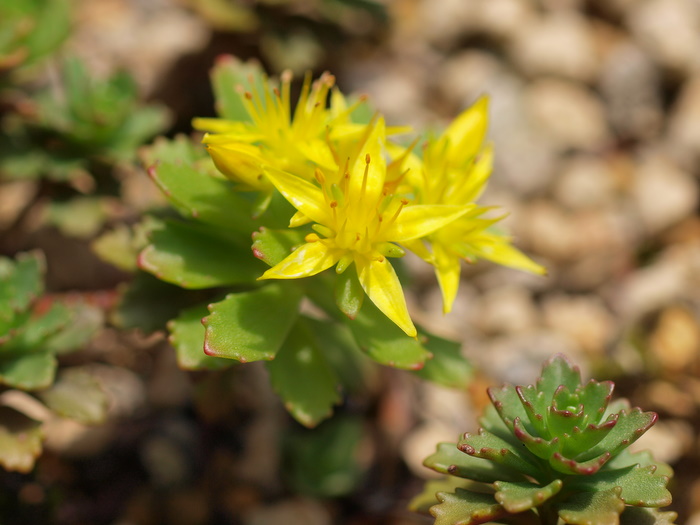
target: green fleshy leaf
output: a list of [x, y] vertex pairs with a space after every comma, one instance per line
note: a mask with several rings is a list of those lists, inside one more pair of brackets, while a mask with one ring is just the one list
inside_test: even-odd
[[586, 413], [589, 417], [586, 424], [596, 423], [600, 421], [611, 400], [614, 384], [612, 381], [608, 381], [598, 382], [594, 380], [590, 380], [580, 391], [579, 395], [581, 403], [584, 405]]
[[571, 434], [567, 434], [560, 437], [560, 450], [565, 457], [576, 457], [580, 454], [584, 453], [589, 450], [606, 436], [614, 425], [613, 420], [599, 425], [587, 425], [582, 431], [575, 428]]
[[612, 456], [610, 452], [605, 452], [598, 456], [584, 461], [582, 460], [579, 461], [565, 457], [560, 453], [557, 452], [549, 458], [549, 464], [558, 472], [569, 474], [584, 475], [589, 476], [594, 474], [602, 468]]
[[98, 424], [103, 422], [106, 416], [108, 405], [107, 397], [99, 382], [86, 370], [77, 368], [62, 370], [57, 380], [49, 389], [41, 391], [38, 395], [50, 409], [62, 416], [87, 424]]
[[513, 431], [518, 440], [527, 447], [528, 451], [540, 458], [547, 460], [558, 451], [558, 447], [559, 441], [556, 437], [551, 440], [546, 440], [537, 436], [533, 436], [524, 426], [520, 418], [516, 418], [513, 427]]
[[371, 301], [367, 301], [354, 320], [347, 319], [346, 322], [361, 349], [366, 352], [373, 359], [381, 364], [403, 369], [418, 370], [422, 368], [425, 362], [431, 355], [417, 340], [409, 337], [373, 305]]
[[45, 218], [46, 224], [56, 227], [64, 236], [85, 239], [93, 237], [104, 225], [108, 217], [106, 198], [94, 196], [80, 196], [64, 200], [54, 200], [47, 206]]
[[587, 416], [583, 405], [578, 402], [578, 395], [569, 391], [564, 385], [557, 390], [547, 413], [547, 423], [551, 434], [555, 436], [560, 436], [573, 433], [574, 428], [579, 428], [585, 423]]
[[[286, 198], [279, 191], [272, 191], [268, 197], [263, 197], [260, 193], [257, 197], [257, 199], [253, 204], [253, 215], [259, 223], [260, 226], [275, 230], [283, 230], [288, 229], [291, 217], [295, 214], [296, 210]], [[263, 203], [261, 199], [267, 201]], [[299, 235], [303, 238], [303, 233]], [[252, 193], [251, 197], [256, 195]]]
[[370, 383], [376, 379], [379, 370], [358, 347], [348, 328], [344, 325], [331, 321], [325, 321], [309, 318], [305, 318], [309, 326], [319, 348], [323, 348], [323, 353], [334, 370], [344, 388], [350, 392], [355, 393], [367, 392]]
[[601, 441], [584, 453], [581, 458], [583, 461], [603, 454], [608, 451], [613, 457], [626, 448], [640, 437], [655, 423], [658, 416], [652, 412], [643, 412], [638, 408], [633, 408], [629, 411], [621, 411], [616, 424]]
[[350, 271], [346, 271], [341, 274], [337, 275], [335, 290], [335, 299], [338, 307], [349, 319], [355, 319], [360, 310], [364, 301], [365, 293], [360, 283], [356, 272]]
[[628, 400], [624, 398], [620, 398], [614, 400], [610, 402], [603, 415], [601, 418], [602, 421], [606, 421], [610, 419], [610, 416], [619, 414], [622, 411], [628, 411], [632, 408]]
[[439, 492], [454, 492], [458, 488], [475, 492], [480, 492], [490, 494], [495, 493], [491, 485], [476, 482], [453, 476], [448, 476], [437, 480], [431, 480], [426, 482], [421, 493], [413, 497], [408, 506], [409, 510], [425, 514], [429, 514], [429, 509], [440, 502], [435, 495]]
[[572, 525], [618, 525], [620, 515], [626, 507], [620, 496], [621, 490], [618, 486], [609, 490], [598, 492], [587, 492], [577, 493], [558, 505], [559, 516], [566, 523]]
[[206, 173], [200, 172], [187, 164], [166, 163], [153, 164], [148, 171], [149, 175], [165, 195], [170, 203], [186, 217], [246, 235], [250, 235], [258, 226], [252, 218], [252, 207], [250, 202], [234, 190], [234, 184], [224, 178], [217, 178]]
[[[3, 24], [2, 42], [0, 42], [0, 67], [8, 68], [29, 66], [33, 64], [39, 59], [52, 52], [56, 51], [60, 44], [68, 35], [70, 27], [70, 3], [65, 0], [53, 0], [46, 2], [5, 2], [0, 7], [0, 20]], [[10, 30], [10, 35], [4, 32]]]
[[227, 55], [218, 59], [211, 73], [211, 79], [215, 97], [217, 113], [221, 118], [241, 122], [251, 122], [251, 118], [248, 113], [242, 100], [242, 94], [238, 91], [237, 86], [241, 86], [245, 89], [261, 92], [265, 89], [266, 80], [264, 71], [258, 62], [254, 61], [242, 62], [233, 56]]
[[655, 460], [651, 452], [646, 450], [631, 453], [629, 449], [625, 449], [609, 461], [605, 466], [605, 470], [614, 470], [636, 465], [645, 467], [653, 465], [657, 467], [656, 474], [669, 477], [672, 477], [674, 473], [672, 468], [668, 464]]
[[552, 437], [548, 428], [546, 416], [547, 416], [550, 400], [545, 399], [545, 395], [537, 390], [532, 384], [527, 386], [519, 386], [515, 388], [516, 392], [519, 396], [523, 406], [528, 416], [525, 422], [529, 422], [528, 428], [532, 428], [535, 434], [541, 437]]
[[50, 337], [67, 327], [71, 321], [71, 311], [66, 305], [56, 302], [54, 302], [48, 312], [41, 316], [27, 320], [21, 328], [17, 330], [14, 338], [0, 348], [0, 355], [31, 352], [37, 350], [44, 351], [43, 343]]
[[579, 368], [575, 366], [562, 354], [557, 354], [544, 364], [542, 371], [541, 376], [537, 381], [537, 389], [544, 394], [545, 401], [549, 404], [553, 398], [555, 392], [560, 385], [564, 385], [572, 392], [581, 385], [581, 377]]
[[677, 512], [662, 512], [655, 508], [633, 507], [627, 506], [620, 517], [620, 525], [673, 525], [677, 517]]
[[47, 388], [54, 380], [57, 363], [56, 358], [51, 354], [43, 352], [24, 355], [20, 357], [10, 356], [0, 360], [0, 383], [13, 387], [25, 390], [34, 390]]
[[0, 463], [6, 470], [27, 473], [33, 469], [35, 460], [41, 453], [43, 436], [41, 423], [30, 418], [13, 408], [5, 406], [0, 406]]
[[[488, 389], [489, 397], [504, 423], [512, 430], [514, 420], [518, 417], [529, 433], [534, 434], [534, 429], [529, 426], [530, 420], [526, 411], [515, 388], [511, 385], [507, 384], [497, 388], [492, 387]], [[542, 435], [543, 438], [549, 439], [549, 435]]]
[[263, 261], [271, 267], [279, 263], [293, 251], [293, 247], [304, 242], [303, 234], [298, 231], [290, 229], [283, 230], [279, 230], [262, 227], [251, 235], [253, 240], [252, 250], [255, 257]]
[[25, 310], [43, 291], [43, 276], [45, 272], [45, 260], [43, 255], [39, 251], [17, 254], [15, 266], [10, 286], [10, 305], [16, 310]]
[[509, 482], [499, 481], [493, 484], [497, 490], [494, 497], [509, 513], [519, 513], [540, 505], [554, 496], [559, 493], [563, 485], [562, 480], [557, 479], [545, 486], [541, 486], [526, 482], [513, 483]]
[[298, 315], [301, 292], [296, 283], [279, 282], [267, 285], [251, 292], [230, 294], [222, 301], [209, 305], [210, 315], [204, 318], [205, 334], [204, 350], [208, 355], [233, 359], [243, 362], [273, 359], [284, 342]]
[[135, 157], [138, 147], [165, 130], [171, 122], [171, 113], [165, 106], [157, 105], [140, 106], [136, 111], [131, 111], [112, 137], [110, 146], [111, 154], [118, 159], [131, 160]]
[[442, 492], [436, 494], [440, 504], [431, 507], [430, 512], [435, 518], [435, 525], [478, 525], [496, 520], [507, 515], [507, 511], [500, 505], [496, 503], [491, 495], [475, 493], [457, 488], [454, 493]]
[[181, 311], [178, 317], [168, 322], [168, 329], [170, 333], [170, 342], [175, 348], [178, 364], [183, 370], [218, 370], [232, 366], [234, 362], [229, 359], [224, 359], [217, 357], [209, 356], [204, 353], [204, 345], [205, 329], [201, 321], [209, 312], [205, 305], [199, 305]]
[[618, 487], [622, 489], [621, 497], [627, 505], [651, 507], [662, 507], [671, 504], [671, 494], [666, 488], [668, 477], [654, 473], [657, 468], [653, 465], [643, 467], [635, 466], [614, 470], [608, 470], [599, 472], [593, 477], [584, 476], [575, 478], [571, 481], [570, 486], [583, 491], [603, 491]]
[[113, 229], [109, 230], [102, 234], [91, 243], [91, 249], [101, 260], [105, 261], [126, 272], [134, 272], [138, 269], [137, 262], [139, 253], [145, 246], [140, 245], [138, 238], [134, 231], [127, 225], [121, 223], [116, 225]]
[[151, 244], [142, 251], [139, 257], [140, 268], [156, 276], [160, 279], [188, 289], [201, 289], [235, 284], [252, 283], [262, 274], [264, 269], [253, 256], [248, 256], [247, 240], [235, 238], [200, 224], [166, 221], [161, 229], [153, 231], [151, 235]]
[[79, 303], [68, 307], [71, 315], [70, 323], [64, 327], [58, 332], [50, 336], [42, 343], [41, 348], [45, 351], [56, 354], [65, 354], [82, 348], [98, 331], [104, 325], [104, 315], [102, 309], [85, 303]]
[[283, 471], [289, 484], [295, 493], [324, 498], [344, 496], [355, 490], [361, 481], [365, 465], [357, 459], [361, 452], [362, 443], [364, 436], [364, 423], [361, 417], [338, 414], [312, 430], [304, 429], [294, 429], [288, 434], [284, 449], [285, 457]]
[[488, 404], [484, 409], [479, 421], [479, 425], [486, 430], [515, 446], [520, 446], [520, 442], [513, 434], [503, 421], [493, 404]]
[[[212, 173], [216, 171], [208, 156], [204, 147], [201, 143], [194, 142], [190, 137], [183, 134], [178, 134], [172, 140], [161, 136], [156, 138], [151, 145], [140, 148], [139, 153], [139, 158], [143, 165], [149, 167], [159, 163], [165, 163], [177, 165], [194, 165], [198, 168], [200, 163], [210, 167]], [[156, 176], [159, 175], [156, 169]]]
[[423, 464], [427, 467], [441, 473], [484, 483], [492, 483], [499, 480], [512, 481], [523, 481], [524, 475], [501, 464], [468, 455], [459, 450], [455, 443], [439, 443], [435, 452], [424, 460]]
[[322, 351], [316, 345], [314, 339], [303, 319], [299, 319], [296, 325], [292, 327], [286, 340], [273, 359], [266, 365], [270, 375], [270, 380], [273, 388], [282, 399], [286, 408], [295, 419], [307, 427], [313, 427], [332, 414], [332, 407], [341, 400], [338, 390], [338, 382], [333, 370], [326, 361]]
[[415, 373], [423, 379], [452, 388], [466, 388], [473, 376], [473, 368], [467, 359], [461, 354], [461, 344], [433, 335], [428, 335], [424, 347], [434, 355], [432, 359], [428, 360], [423, 368]]
[[187, 291], [179, 287], [160, 280], [145, 272], [137, 271], [131, 283], [120, 287], [121, 296], [117, 306], [110, 316], [110, 322], [123, 329], [139, 329], [146, 333], [151, 333], [165, 328], [167, 322], [177, 316], [182, 308], [189, 307], [194, 303], [206, 300], [211, 296], [207, 293]]
[[481, 428], [478, 434], [465, 433], [458, 443], [458, 448], [467, 454], [475, 457], [490, 460], [507, 468], [532, 476], [536, 478], [540, 473], [537, 466], [529, 462], [521, 452], [522, 447], [518, 448], [513, 446], [508, 442], [489, 432]]

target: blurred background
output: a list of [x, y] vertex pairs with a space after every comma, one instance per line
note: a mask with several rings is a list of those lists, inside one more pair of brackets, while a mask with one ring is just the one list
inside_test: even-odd
[[[700, 1], [688, 0], [103, 0], [71, 2], [69, 30], [52, 55], [2, 93], [3, 135], [13, 133], [11, 117], [27, 107], [26, 93], [55, 85], [62, 57], [77, 56], [91, 76], [102, 79], [123, 68], [133, 77], [140, 100], [168, 109], [159, 132], [190, 134], [192, 117], [215, 115], [208, 74], [217, 56], [228, 54], [260, 61], [271, 74], [331, 71], [343, 93], [364, 93], [390, 123], [439, 129], [484, 93], [490, 97], [490, 137], [496, 148], [496, 166], [482, 203], [503, 207], [515, 245], [549, 269], [545, 278], [481, 263], [467, 267], [453, 313], [443, 317], [439, 292], [430, 269], [407, 260], [414, 286], [409, 301], [417, 320], [444, 336], [460, 340], [477, 371], [469, 391], [454, 391], [423, 383], [396, 370], [382, 370], [370, 382], [374, 396], [370, 402], [348, 400], [332, 426], [322, 425], [313, 435], [290, 421], [267, 385], [262, 368], [247, 364], [231, 386], [222, 373], [216, 380], [180, 371], [163, 335], [104, 328], [82, 355], [120, 370], [110, 424], [94, 429], [57, 424], [32, 474], [1, 473], [0, 510], [4, 523], [179, 525], [220, 524], [419, 524], [431, 521], [403, 509], [429, 472], [420, 463], [439, 441], [453, 441], [462, 432], [475, 429], [487, 386], [505, 381], [526, 385], [534, 380], [544, 359], [561, 351], [581, 366], [585, 378], [614, 379], [617, 393], [661, 418], [638, 444], [677, 469], [670, 486], [680, 523], [700, 525]], [[85, 293], [110, 305], [117, 286], [129, 277], [100, 260], [89, 247], [99, 234], [136, 217], [160, 199], [143, 171], [134, 160], [110, 164], [109, 171], [120, 183], [118, 192], [91, 205], [88, 215], [56, 211], [37, 179], [17, 176], [0, 162], [0, 249], [5, 256], [38, 246], [47, 254], [49, 291]], [[93, 180], [70, 175], [69, 186], [78, 195], [90, 196]], [[323, 446], [338, 436], [348, 437], [332, 453]]]

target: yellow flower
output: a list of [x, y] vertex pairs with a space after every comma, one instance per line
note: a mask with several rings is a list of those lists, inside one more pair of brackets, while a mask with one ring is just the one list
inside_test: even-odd
[[[493, 168], [493, 151], [490, 145], [483, 146], [488, 122], [488, 99], [482, 98], [457, 117], [441, 136], [428, 142], [424, 149], [422, 160], [414, 156], [406, 162], [409, 178], [417, 197], [417, 202], [428, 204], [467, 205], [473, 203], [484, 191]], [[460, 263], [462, 259], [472, 262], [481, 257], [503, 265], [544, 275], [545, 269], [512, 246], [509, 238], [490, 229], [501, 217], [490, 219], [483, 217], [492, 209], [474, 205], [469, 212], [422, 239], [410, 243], [406, 246], [434, 266], [443, 297], [443, 311], [447, 314], [451, 309], [458, 290], [461, 270]]]
[[[334, 161], [326, 145], [326, 135], [329, 128], [349, 123], [349, 116], [356, 106], [347, 106], [341, 93], [333, 88], [336, 79], [327, 72], [313, 83], [309, 74], [305, 77], [300, 96], [293, 112], [291, 107], [290, 92], [291, 74], [286, 72], [281, 75], [280, 87], [270, 88], [265, 78], [263, 90], [241, 91], [240, 96], [250, 118], [248, 122], [209, 118], [199, 118], [192, 121], [195, 128], [208, 131], [203, 140], [219, 170], [234, 180], [239, 180], [256, 189], [266, 190], [268, 186], [263, 176], [263, 166], [269, 165], [300, 175], [309, 171], [309, 165], [318, 165], [331, 169], [335, 167]], [[251, 177], [261, 182], [251, 184]], [[327, 107], [330, 93], [331, 107]]]
[[316, 231], [305, 237], [306, 242], [279, 263], [265, 272], [260, 279], [293, 279], [315, 275], [335, 265], [338, 274], [353, 266], [365, 293], [381, 311], [411, 337], [416, 337], [416, 329], [409, 315], [400, 282], [387, 257], [401, 257], [405, 252], [395, 243], [406, 243], [425, 236], [451, 222], [468, 211], [465, 206], [410, 205], [409, 201], [387, 193], [385, 185], [387, 168], [383, 155], [383, 148], [386, 132], [383, 120], [379, 119], [371, 128], [359, 151], [347, 160], [347, 169], [341, 169], [335, 177], [327, 177], [319, 168], [315, 172], [318, 185], [279, 169], [268, 168], [266, 172], [269, 180], [300, 213], [314, 223], [312, 227]]

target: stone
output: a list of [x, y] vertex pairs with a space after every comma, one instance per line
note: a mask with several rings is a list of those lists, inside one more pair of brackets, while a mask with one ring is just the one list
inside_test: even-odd
[[491, 36], [506, 40], [511, 40], [520, 27], [529, 25], [535, 22], [536, 15], [535, 9], [531, 1], [526, 0], [490, 0], [482, 2], [477, 13], [477, 26], [479, 30]]
[[446, 47], [465, 34], [473, 32], [476, 26], [480, 1], [476, 0], [429, 0], [420, 2], [416, 10], [414, 20], [416, 32], [432, 43]]
[[491, 384], [497, 384], [505, 382], [517, 385], [532, 385], [541, 372], [542, 364], [553, 355], [557, 353], [565, 354], [582, 369], [582, 377], [589, 377], [586, 368], [586, 362], [568, 337], [546, 330], [535, 330], [525, 334], [515, 334], [496, 338], [481, 345], [478, 352], [474, 352], [472, 357], [478, 369], [489, 375], [495, 381]]
[[654, 330], [649, 339], [649, 347], [656, 360], [665, 371], [676, 373], [695, 368], [700, 358], [700, 325], [695, 315], [686, 308], [678, 306], [672, 306], [663, 311]]
[[488, 291], [483, 296], [477, 319], [477, 326], [485, 332], [493, 334], [502, 333], [520, 333], [528, 331], [537, 326], [539, 321], [537, 312], [531, 294], [527, 289], [516, 286], [505, 285]]
[[668, 248], [650, 265], [643, 267], [632, 273], [610, 291], [610, 296], [614, 304], [614, 309], [620, 316], [622, 322], [632, 322], [663, 307], [668, 304], [685, 300], [691, 300], [700, 283], [700, 242], [686, 246], [677, 245]]
[[559, 207], [550, 202], [543, 200], [539, 200], [527, 206], [518, 229], [522, 241], [531, 248], [533, 253], [555, 261], [565, 261], [574, 257], [577, 243], [574, 225], [569, 215]]
[[596, 77], [598, 63], [592, 30], [586, 18], [574, 11], [563, 10], [553, 12], [536, 21], [518, 25], [514, 38], [509, 47], [509, 53], [516, 65], [527, 75], [534, 77], [545, 75], [553, 75], [583, 82], [590, 82]]
[[247, 514], [242, 521], [243, 525], [277, 525], [283, 523], [286, 525], [330, 525], [332, 520], [328, 509], [320, 502], [309, 499], [296, 498], [281, 501], [272, 505], [257, 508]]
[[611, 140], [602, 102], [593, 92], [576, 83], [558, 79], [539, 79], [529, 85], [524, 93], [525, 103], [534, 128], [543, 132], [552, 143], [561, 149], [598, 150]]
[[615, 132], [624, 138], [647, 139], [653, 138], [660, 133], [663, 122], [661, 99], [661, 81], [659, 71], [648, 55], [632, 42], [626, 40], [612, 48], [607, 54], [602, 64], [598, 85], [607, 109], [607, 115]]
[[682, 85], [679, 95], [671, 109], [668, 133], [668, 145], [670, 150], [688, 169], [692, 169], [700, 159], [700, 72], [695, 75]]
[[615, 177], [609, 162], [599, 156], [579, 154], [566, 159], [562, 164], [558, 176], [554, 182], [553, 193], [556, 200], [572, 209], [579, 209], [600, 207], [613, 203], [615, 196]]
[[642, 152], [641, 157], [636, 167], [632, 196], [644, 226], [649, 234], [656, 234], [696, 211], [700, 195], [700, 191], [696, 180], [665, 155], [656, 151]]
[[211, 31], [206, 22], [172, 0], [156, 0], [147, 3], [131, 0], [106, 0], [98, 3], [82, 2], [76, 5], [75, 28], [66, 44], [68, 53], [78, 56], [87, 62], [89, 69], [98, 76], [104, 76], [117, 69], [126, 67], [134, 77], [144, 93], [152, 92], [176, 60], [182, 56], [197, 51], [206, 45]]
[[615, 335], [616, 324], [612, 314], [599, 297], [593, 295], [571, 296], [558, 294], [545, 297], [542, 308], [545, 325], [559, 333], [566, 334], [590, 355], [601, 356]]
[[687, 74], [700, 66], [700, 57], [697, 52], [700, 47], [700, 3], [690, 0], [649, 0], [635, 4], [635, 9], [629, 9], [626, 18], [626, 22], [635, 40], [659, 63], [677, 74]]

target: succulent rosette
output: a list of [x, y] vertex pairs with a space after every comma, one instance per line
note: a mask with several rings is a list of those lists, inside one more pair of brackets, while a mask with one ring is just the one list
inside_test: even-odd
[[436, 452], [424, 461], [426, 466], [450, 477], [428, 483], [424, 492], [413, 500], [411, 507], [418, 511], [430, 511], [438, 525], [473, 525], [486, 523], [610, 525], [623, 524], [672, 524], [676, 513], [656, 510], [671, 503], [671, 496], [666, 486], [673, 472], [669, 465], [654, 460], [649, 451], [631, 453], [628, 448], [656, 422], [657, 414], [632, 407], [626, 399], [611, 401], [614, 384], [610, 381], [582, 383], [579, 369], [561, 355], [557, 355], [548, 361], [535, 385], [521, 386], [506, 385], [488, 390], [492, 403], [481, 418], [479, 433], [465, 433], [458, 443], [440, 443]]

